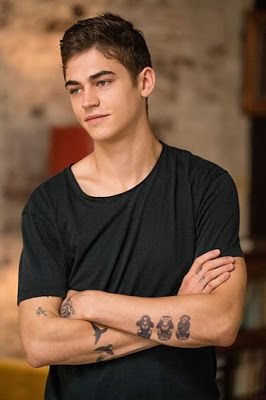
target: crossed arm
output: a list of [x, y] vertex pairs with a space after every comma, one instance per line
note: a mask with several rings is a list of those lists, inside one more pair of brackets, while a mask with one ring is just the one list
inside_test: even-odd
[[156, 346], [160, 344], [181, 347], [199, 347], [209, 345], [228, 345], [232, 343], [238, 331], [243, 308], [246, 280], [245, 264], [242, 258], [218, 257], [219, 252], [211, 251], [197, 258], [183, 281], [176, 297], [146, 298], [114, 294], [98, 291], [70, 292], [62, 304], [62, 298], [50, 297], [41, 297], [22, 301], [19, 306], [20, 314], [21, 337], [28, 362], [34, 367], [56, 364], [84, 364], [116, 358]]

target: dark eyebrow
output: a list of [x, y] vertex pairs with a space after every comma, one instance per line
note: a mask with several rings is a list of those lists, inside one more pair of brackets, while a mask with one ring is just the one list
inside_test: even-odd
[[[116, 75], [114, 72], [110, 71], [103, 70], [94, 74], [89, 77], [89, 80], [95, 80], [101, 77], [101, 76], [109, 74]], [[77, 85], [81, 84], [77, 81], [69, 80], [65, 83], [65, 88], [66, 88], [71, 85]]]
[[116, 75], [114, 72], [110, 71], [103, 70], [89, 77], [90, 80], [94, 80], [97, 79], [102, 76], [105, 75], [109, 74]]
[[74, 85], [78, 85], [79, 83], [79, 82], [71, 80], [68, 80], [65, 84], [65, 86], [66, 90], [68, 86]]

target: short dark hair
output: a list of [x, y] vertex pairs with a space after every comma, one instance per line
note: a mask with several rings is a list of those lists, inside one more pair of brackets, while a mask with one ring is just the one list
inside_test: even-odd
[[63, 37], [60, 41], [60, 46], [64, 79], [66, 75], [67, 62], [74, 56], [93, 47], [94, 47], [107, 57], [116, 59], [127, 69], [131, 76], [134, 84], [136, 83], [138, 74], [147, 66], [152, 67], [151, 57], [142, 32], [134, 28], [133, 24], [117, 15], [107, 12], [92, 18], [81, 20], [72, 26], [65, 32]]

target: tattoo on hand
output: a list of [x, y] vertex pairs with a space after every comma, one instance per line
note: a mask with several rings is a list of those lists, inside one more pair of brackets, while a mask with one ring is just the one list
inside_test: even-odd
[[206, 280], [206, 276], [204, 275], [202, 275], [199, 279], [199, 283], [204, 282]]
[[71, 316], [71, 315], [75, 314], [75, 311], [73, 307], [71, 299], [68, 299], [63, 305], [60, 310], [60, 316], [64, 318], [70, 318]]
[[190, 318], [188, 315], [185, 315], [181, 316], [180, 320], [178, 323], [176, 335], [177, 339], [182, 340], [186, 340], [189, 338], [190, 334]]
[[174, 327], [174, 325], [170, 316], [162, 316], [159, 322], [156, 326], [157, 330], [158, 330], [157, 333], [159, 339], [164, 341], [170, 339], [172, 335], [172, 331]]
[[136, 325], [140, 327], [139, 328], [137, 331], [137, 335], [147, 339], [149, 339], [152, 333], [151, 328], [155, 327], [154, 326], [153, 322], [152, 322], [150, 317], [148, 315], [144, 315], [139, 321], [137, 321]]
[[200, 266], [196, 272], [196, 274], [198, 274], [202, 271], [203, 267], [204, 266]]
[[47, 316], [46, 312], [43, 308], [39, 307], [38, 307], [36, 311], [36, 313], [39, 317], [41, 315]]
[[110, 345], [104, 346], [99, 347], [94, 350], [95, 351], [99, 353], [101, 353], [100, 354], [96, 361], [97, 362], [104, 360], [106, 357], [107, 356], [103, 353], [106, 353], [110, 355], [114, 355], [113, 349], [113, 345], [112, 344], [108, 344]]
[[96, 345], [99, 340], [102, 334], [106, 332], [107, 330], [107, 328], [106, 327], [102, 329], [97, 326], [94, 322], [91, 322], [91, 324], [95, 332], [95, 343]]

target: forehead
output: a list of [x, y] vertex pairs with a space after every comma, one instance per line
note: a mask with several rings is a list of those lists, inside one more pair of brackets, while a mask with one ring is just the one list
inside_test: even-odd
[[113, 72], [117, 74], [128, 74], [128, 72], [124, 66], [117, 60], [113, 58], [106, 58], [100, 51], [95, 48], [90, 49], [85, 51], [74, 56], [68, 60], [66, 68], [66, 80], [71, 79], [76, 80], [93, 75], [102, 70], [108, 70]]

